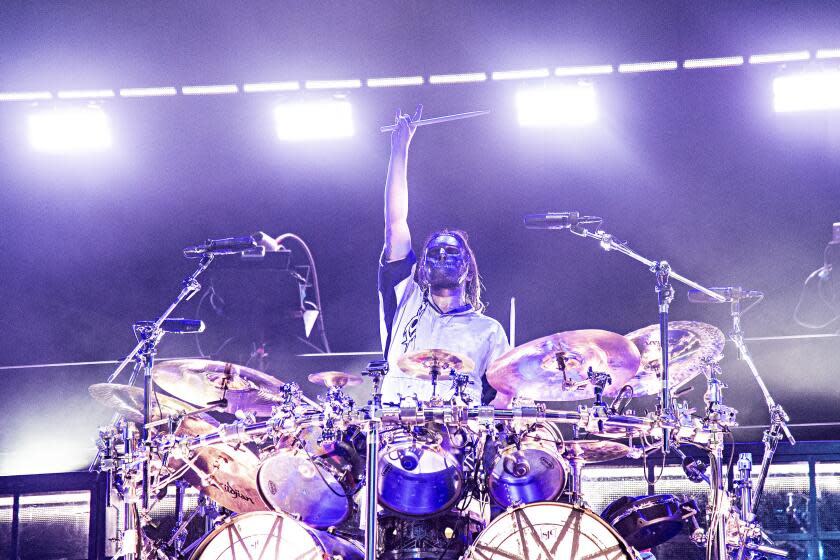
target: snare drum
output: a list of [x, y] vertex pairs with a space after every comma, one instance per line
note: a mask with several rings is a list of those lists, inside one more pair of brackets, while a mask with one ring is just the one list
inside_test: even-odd
[[641, 550], [648, 549], [662, 544], [677, 535], [684, 525], [684, 520], [697, 513], [688, 502], [682, 503], [674, 495], [666, 494], [634, 497], [623, 497], [614, 501], [605, 508], [601, 515], [628, 543]]
[[450, 436], [447, 431], [418, 426], [411, 429], [399, 428], [383, 434], [383, 449], [379, 454], [378, 477], [378, 490], [379, 502], [384, 508], [402, 516], [413, 517], [431, 516], [450, 510], [461, 497], [464, 489], [464, 475], [462, 463], [462, 450], [472, 437], [469, 431]]
[[561, 452], [561, 437], [551, 424], [536, 424], [527, 432], [518, 436], [504, 429], [500, 437], [499, 448], [489, 461], [487, 485], [489, 494], [496, 503], [505, 508], [512, 506], [556, 499], [564, 489], [569, 467]]
[[319, 428], [306, 428], [297, 438], [289, 438], [280, 442], [276, 451], [263, 460], [257, 472], [257, 486], [264, 501], [275, 510], [299, 516], [302, 521], [318, 529], [324, 529], [338, 525], [347, 519], [354, 510], [353, 495], [358, 491], [364, 472], [363, 452], [365, 443], [364, 433], [351, 426], [338, 441], [330, 440], [318, 443], [317, 439], [321, 432]]
[[242, 558], [285, 558], [299, 560], [322, 560], [326, 558], [341, 558], [345, 560], [363, 560], [364, 555], [361, 549], [354, 543], [326, 532], [312, 529], [284, 514], [275, 512], [253, 512], [234, 517], [210, 533], [197, 548], [189, 560], [236, 560]]
[[480, 534], [464, 556], [464, 560], [508, 560], [512, 559], [573, 560], [607, 559], [614, 560], [636, 560], [638, 556], [612, 527], [591, 511], [567, 504], [542, 502], [525, 505], [507, 511], [495, 519]]

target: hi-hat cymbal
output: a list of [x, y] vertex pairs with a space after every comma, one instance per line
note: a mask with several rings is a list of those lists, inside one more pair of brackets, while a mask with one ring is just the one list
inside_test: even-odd
[[[674, 390], [703, 372], [704, 360], [716, 362], [722, 360], [725, 337], [721, 330], [706, 323], [690, 321], [669, 321], [669, 386]], [[653, 324], [625, 335], [640, 351], [641, 361], [638, 372], [628, 383], [633, 389], [635, 396], [657, 394], [661, 389], [660, 371], [661, 367], [661, 352], [659, 324]]]
[[[131, 422], [140, 423], [144, 422], [143, 413], [144, 406], [143, 389], [127, 385], [107, 383], [97, 383], [89, 387], [89, 392], [93, 398], [102, 404], [114, 410]], [[155, 393], [152, 399], [152, 408], [150, 412], [150, 421], [157, 421], [164, 417], [171, 416], [181, 413], [195, 411], [196, 407], [175, 398], [166, 395]]]
[[230, 363], [200, 359], [181, 359], [158, 362], [153, 369], [152, 374], [154, 382], [168, 392], [190, 403], [200, 407], [206, 406], [210, 402], [224, 398], [228, 400], [227, 412], [234, 413], [238, 410], [253, 412], [256, 416], [271, 416], [271, 408], [282, 401], [280, 391], [284, 384], [274, 377], [251, 368]]
[[442, 349], [428, 349], [405, 354], [398, 359], [397, 364], [402, 372], [417, 379], [428, 380], [432, 378], [431, 371], [436, 368], [439, 372], [437, 380], [451, 380], [450, 371], [454, 369], [456, 373], [468, 373], [474, 371], [475, 367], [474, 361], [466, 355], [459, 354]]
[[327, 371], [315, 373], [308, 375], [308, 380], [313, 383], [325, 385], [327, 387], [350, 387], [360, 385], [363, 380], [361, 374], [336, 371]]
[[571, 461], [576, 461], [580, 463], [592, 463], [605, 462], [627, 457], [631, 450], [630, 447], [620, 442], [608, 440], [570, 440], [564, 442], [565, 450], [563, 454], [565, 458]]
[[[501, 356], [490, 365], [487, 372], [487, 380], [499, 393], [544, 401], [571, 401], [594, 398], [594, 389], [588, 380], [587, 374], [590, 367], [596, 372], [604, 372], [610, 375], [611, 381], [604, 389], [603, 396], [608, 397], [615, 396], [624, 384], [637, 373], [640, 361], [639, 351], [633, 343], [622, 335], [598, 329], [587, 329], [558, 333], [534, 340], [514, 348]], [[565, 368], [565, 374], [561, 369], [560, 359], [561, 355]]]

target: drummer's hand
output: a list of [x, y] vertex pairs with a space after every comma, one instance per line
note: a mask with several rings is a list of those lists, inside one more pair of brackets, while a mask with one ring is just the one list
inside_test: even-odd
[[395, 115], [395, 124], [397, 128], [392, 132], [391, 141], [392, 153], [394, 151], [407, 153], [408, 148], [412, 138], [416, 130], [416, 122], [421, 119], [423, 106], [420, 103], [416, 108], [414, 115], [410, 116], [402, 113], [398, 108]]
[[264, 232], [261, 231], [256, 233], [252, 236], [259, 246], [264, 247], [266, 252], [276, 252], [281, 250], [282, 246], [273, 238]]

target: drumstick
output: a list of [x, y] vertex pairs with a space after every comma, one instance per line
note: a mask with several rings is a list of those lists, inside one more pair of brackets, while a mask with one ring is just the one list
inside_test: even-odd
[[[480, 111], [475, 111], [437, 117], [426, 119], [422, 119], [412, 123], [412, 125], [421, 126], [435, 124], [457, 120], [470, 118], [482, 115], [490, 114], [490, 110], [484, 110]], [[396, 130], [397, 125], [380, 126], [380, 132], [388, 132]]]

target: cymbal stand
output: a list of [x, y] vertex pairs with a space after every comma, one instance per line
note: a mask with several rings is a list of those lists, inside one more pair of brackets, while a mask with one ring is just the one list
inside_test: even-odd
[[366, 518], [365, 531], [365, 559], [370, 560], [376, 560], [378, 545], [378, 520], [377, 515], [378, 493], [378, 461], [382, 407], [382, 395], [381, 391], [382, 379], [388, 372], [388, 361], [382, 360], [369, 363], [363, 374], [370, 377], [373, 383], [371, 400], [368, 404], [368, 416], [366, 436], [366, 447], [367, 451], [365, 479], [365, 514]]
[[[626, 241], [621, 241], [612, 235], [600, 229], [592, 232], [584, 228], [581, 224], [577, 223], [570, 228], [571, 232], [582, 237], [598, 240], [601, 248], [608, 252], [614, 250], [624, 254], [645, 265], [655, 276], [656, 281], [655, 290], [657, 295], [660, 324], [661, 365], [660, 372], [662, 387], [660, 398], [661, 414], [666, 417], [672, 415], [670, 399], [671, 399], [669, 382], [668, 353], [669, 325], [668, 320], [669, 307], [674, 295], [674, 291], [670, 283], [670, 279], [675, 279], [686, 285], [699, 290], [717, 301], [725, 301], [724, 297], [674, 272], [667, 261], [653, 261], [642, 256], [631, 249]], [[669, 429], [663, 428], [662, 449], [665, 454], [669, 453], [670, 439]]]

